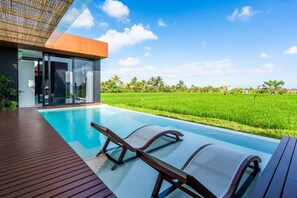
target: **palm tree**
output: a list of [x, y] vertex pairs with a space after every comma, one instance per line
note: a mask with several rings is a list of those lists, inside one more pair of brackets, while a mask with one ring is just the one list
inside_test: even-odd
[[102, 90], [99, 90], [103, 93], [107, 92], [106, 88], [107, 86], [106, 87], [106, 82], [104, 81], [103, 80], [100, 84], [100, 89]]
[[158, 75], [155, 79], [155, 84], [157, 88], [157, 92], [158, 92], [164, 87], [164, 83], [162, 78], [159, 76]]
[[125, 90], [123, 91], [128, 92], [133, 92], [133, 85], [130, 83], [126, 83], [125, 86]]
[[264, 81], [264, 86], [268, 88], [270, 93], [273, 94], [277, 93], [275, 92], [279, 90], [280, 90], [285, 83], [285, 82], [281, 80], [281, 81], [274, 80], [270, 80], [265, 82]]
[[276, 91], [280, 90], [285, 83], [285, 82], [281, 80], [282, 81], [278, 81], [274, 80], [273, 83], [273, 87], [274, 85], [275, 90], [278, 90]]
[[146, 92], [148, 89], [148, 84], [145, 80], [141, 80], [143, 81], [138, 82], [138, 86], [139, 86], [141, 92]]
[[138, 92], [140, 88], [138, 86], [138, 82], [136, 81], [138, 81], [137, 77], [133, 77], [130, 82], [129, 84], [131, 85], [131, 88], [133, 92]]
[[178, 91], [182, 92], [187, 90], [187, 88], [184, 83], [184, 81], [180, 80], [178, 84], [176, 85], [177, 91]]
[[198, 87], [196, 87], [196, 86], [192, 84], [190, 88], [189, 87], [189, 92], [197, 92], [198, 91]]
[[117, 75], [115, 75], [110, 79], [117, 84], [119, 86], [123, 86], [124, 84], [120, 77]]

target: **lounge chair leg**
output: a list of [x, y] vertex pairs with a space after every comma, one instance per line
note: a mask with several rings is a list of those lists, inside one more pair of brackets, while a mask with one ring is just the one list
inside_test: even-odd
[[153, 191], [152, 196], [154, 198], [158, 198], [160, 189], [163, 182], [162, 174], [159, 173], [159, 174], [156, 181]]
[[116, 169], [118, 166], [119, 165], [123, 164], [123, 159], [127, 151], [126, 147], [125, 149], [124, 147], [118, 159], [115, 163], [113, 167], [111, 169], [112, 171]]
[[119, 157], [117, 162], [118, 164], [122, 164], [123, 162], [124, 157], [127, 151], [126, 147], [125, 149], [124, 147]]
[[99, 157], [101, 154], [106, 152], [106, 149], [110, 141], [110, 140], [108, 137], [104, 145], [101, 150], [101, 152], [100, 150], [96, 156], [97, 157]]
[[112, 168], [111, 167], [111, 171], [114, 171], [118, 166], [118, 164], [114, 164]]

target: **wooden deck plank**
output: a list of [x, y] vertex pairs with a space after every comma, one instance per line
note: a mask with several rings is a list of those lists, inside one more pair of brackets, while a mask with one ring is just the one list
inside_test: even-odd
[[58, 182], [64, 181], [64, 180], [83, 173], [87, 172], [87, 167], [86, 167], [79, 169], [69, 173], [64, 174], [64, 172], [60, 172], [56, 177], [46, 180], [41, 181], [38, 183], [37, 184], [33, 182], [23, 186], [21, 188], [17, 186], [13, 186], [16, 188], [9, 188], [2, 191], [0, 195], [2, 196], [8, 194], [15, 197], [20, 196], [25, 196], [24, 194], [32, 193], [33, 192], [38, 191], [36, 190], [43, 191], [41, 190], [47, 191], [47, 187], [51, 185], [55, 184]]
[[[60, 198], [69, 197], [73, 196], [82, 192], [90, 192], [89, 189], [98, 185], [102, 185], [102, 189], [104, 186], [104, 184], [100, 181], [98, 180], [94, 180], [96, 181], [92, 181], [84, 184], [80, 186], [79, 187], [79, 188], [70, 189], [69, 191], [66, 191], [62, 193], [55, 196], [53, 197]], [[84, 197], [86, 197], [85, 195]]]
[[64, 179], [60, 181], [52, 183], [52, 184], [46, 186], [46, 188], [43, 188], [32, 191], [31, 192], [21, 196], [24, 197], [34, 197], [38, 196], [45, 197], [51, 197], [57, 194], [52, 194], [51, 191], [55, 191], [56, 189], [63, 188], [65, 187], [65, 191], [67, 191], [72, 188], [76, 187], [77, 185], [71, 183], [78, 182], [80, 183], [80, 185], [85, 183], [85, 180], [92, 180], [97, 177], [95, 176], [97, 175], [92, 174], [88, 171], [83, 172], [82, 170], [81, 172], [77, 171], [80, 173], [72, 173], [77, 175], [70, 177]]
[[14, 164], [12, 164], [8, 167], [2, 167], [0, 171], [0, 176], [3, 176], [9, 173], [6, 173], [10, 171], [16, 172], [21, 171], [26, 169], [30, 169], [34, 167], [39, 167], [43, 165], [48, 165], [48, 163], [56, 162], [60, 160], [64, 160], [64, 159], [68, 160], [74, 157], [75, 158], [76, 158], [76, 154], [72, 152], [68, 151], [68, 152], [59, 153], [48, 155], [43, 155], [43, 158], [36, 158], [30, 160], [32, 161], [25, 161], [18, 160], [18, 163]]
[[289, 167], [293, 154], [296, 141], [295, 139], [291, 138], [288, 143], [286, 149], [276, 170], [274, 176], [271, 181], [270, 186], [267, 191], [266, 194], [267, 197], [281, 197], [282, 190], [285, 183], [286, 178]]
[[65, 161], [58, 161], [41, 166], [34, 167], [33, 169], [27, 169], [23, 171], [15, 172], [11, 171], [9, 175], [1, 176], [1, 179], [0, 184], [2, 184], [6, 182], [10, 182], [23, 178], [30, 177], [34, 175], [42, 173], [48, 170], [52, 170], [52, 169], [65, 166], [67, 162], [67, 164], [74, 163], [80, 161], [79, 159], [74, 158], [70, 160], [65, 159]]
[[17, 180], [13, 182], [7, 183], [5, 185], [1, 185], [1, 186], [0, 190], [5, 191], [16, 191], [21, 189], [26, 188], [33, 185], [36, 185], [44, 181], [45, 181], [58, 177], [58, 176], [67, 174], [77, 170], [85, 168], [84, 167], [83, 162], [78, 162], [72, 164], [66, 165], [62, 167], [58, 168], [28, 177], [26, 177], [22, 179]]
[[5, 167], [6, 163], [14, 162], [16, 161], [15, 158], [19, 160], [17, 161], [24, 162], [32, 161], [33, 158], [35, 160], [42, 159], [43, 156], [52, 156], [56, 154], [57, 156], [60, 155], [65, 155], [68, 153], [73, 153], [73, 150], [68, 148], [62, 148], [60, 149], [55, 150], [41, 151], [39, 153], [37, 149], [36, 152], [32, 153], [30, 153], [22, 154], [22, 156], [12, 155], [9, 156], [8, 159], [2, 159], [0, 163], [0, 166], [4, 165]]
[[17, 197], [15, 196], [28, 197], [37, 196], [46, 197], [63, 195], [70, 196], [82, 193], [87, 193], [90, 195], [103, 191], [115, 197], [115, 196], [78, 155], [72, 149], [38, 112], [35, 108], [21, 109], [14, 111], [0, 112], [0, 197]]
[[99, 189], [97, 189], [93, 187], [91, 188], [87, 191], [82, 192], [73, 196], [70, 197], [74, 198], [89, 197], [106, 189], [103, 189], [105, 188], [100, 189], [100, 191], [97, 190]]
[[269, 161], [265, 168], [261, 174], [252, 191], [249, 197], [253, 198], [254, 197], [264, 197], [266, 193], [267, 188], [269, 187], [270, 182], [274, 175], [274, 173], [276, 169], [283, 154], [288, 142], [289, 142], [289, 137], [284, 137], [278, 146], [276, 150]]
[[[82, 192], [84, 190], [81, 186], [87, 183], [91, 183], [97, 179], [98, 178], [94, 175], [89, 175], [89, 176], [78, 180], [74, 182], [65, 184], [63, 187], [60, 187], [46, 193], [45, 196], [47, 197], [52, 197], [62, 193], [68, 190], [68, 191], [76, 188], [80, 188]], [[36, 196], [42, 198], [45, 197], [43, 196], [45, 195], [39, 195], [41, 196]], [[99, 185], [95, 186], [98, 187], [98, 186]]]
[[111, 193], [107, 190], [109, 189], [106, 189], [101, 191], [97, 193], [96, 193], [91, 196], [88, 197], [90, 198], [94, 198], [103, 197], [107, 197], [111, 195]]
[[281, 141], [264, 170], [260, 176], [253, 189], [249, 197], [253, 198], [272, 197], [297, 197], [297, 177], [296, 179], [297, 171], [297, 139], [292, 137], [283, 137]]
[[282, 196], [285, 197], [297, 197], [297, 142], [296, 140], [295, 147], [293, 156], [288, 173], [286, 182], [284, 188]]

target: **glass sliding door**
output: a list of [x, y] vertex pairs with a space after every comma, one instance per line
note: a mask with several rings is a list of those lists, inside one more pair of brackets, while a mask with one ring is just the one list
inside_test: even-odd
[[94, 60], [89, 60], [71, 57], [63, 57], [58, 55], [48, 54], [44, 54], [43, 63], [40, 63], [40, 69], [42, 72], [42, 90], [43, 96], [42, 98], [45, 106], [46, 105], [73, 104], [74, 103], [87, 103], [94, 102]]
[[93, 61], [80, 59], [75, 58], [74, 61], [74, 85], [75, 93], [74, 102], [76, 103], [80, 103], [93, 102], [94, 100], [93, 94], [94, 90], [93, 79], [94, 79], [93, 72]]
[[73, 92], [74, 94], [73, 85], [72, 60], [71, 58], [67, 58], [50, 55], [46, 55], [45, 58], [45, 104], [53, 105], [64, 104], [72, 104], [73, 102]]

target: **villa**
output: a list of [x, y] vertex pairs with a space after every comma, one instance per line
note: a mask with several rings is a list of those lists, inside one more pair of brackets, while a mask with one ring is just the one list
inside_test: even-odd
[[[249, 166], [242, 172], [231, 175], [238, 180], [236, 185], [230, 184], [230, 188], [235, 186], [233, 195], [243, 195], [247, 197], [297, 197], [297, 138], [285, 137], [279, 140], [183, 121], [100, 105], [101, 60], [108, 57], [108, 43], [65, 33], [66, 29], [75, 21], [68, 21], [63, 17], [68, 14], [70, 7], [84, 7], [83, 1], [65, 0], [49, 0], [45, 1], [31, 0], [1, 0], [0, 5], [0, 75], [9, 76], [14, 81], [13, 88], [23, 91], [14, 98], [18, 103], [18, 109], [11, 111], [0, 111], [0, 197], [146, 197], [150, 197], [154, 188], [153, 196], [185, 197], [187, 192], [196, 197], [200, 187], [207, 191], [205, 195], [216, 196], [207, 187], [224, 193], [228, 198], [228, 190], [217, 188], [206, 182], [206, 187], [199, 182], [199, 187], [182, 188], [180, 184], [166, 174], [170, 172], [185, 180], [192, 179], [191, 173], [185, 175], [184, 170], [189, 167], [189, 160], [196, 157], [193, 153], [198, 153], [207, 146], [210, 154], [200, 158], [203, 168], [207, 162], [207, 157], [212, 156], [214, 151], [219, 153], [214, 165], [216, 169], [208, 169], [207, 176], [216, 174], [229, 181], [228, 170], [242, 167], [226, 163], [224, 152], [232, 161], [238, 155], [252, 154], [256, 160], [253, 168], [261, 172], [248, 171]], [[149, 138], [149, 142], [142, 142], [142, 147], [137, 139], [143, 138], [150, 129], [162, 131]], [[167, 142], [167, 137], [159, 136], [169, 133], [176, 135], [176, 142]], [[137, 148], [146, 148], [152, 145], [153, 157]], [[165, 171], [165, 176], [160, 173], [165, 169], [158, 170], [158, 164], [165, 165], [170, 171]], [[109, 143], [123, 148], [121, 153], [117, 147], [106, 149]], [[114, 156], [119, 159], [115, 169], [112, 159]], [[123, 163], [124, 156], [131, 157], [131, 161]], [[137, 130], [135, 137], [126, 132]], [[99, 133], [90, 126], [97, 127]], [[142, 126], [151, 124], [156, 126]], [[132, 143], [137, 146], [131, 148]], [[164, 178], [169, 182], [162, 182]], [[97, 125], [98, 123], [109, 128]]]
[[24, 91], [16, 98], [20, 108], [50, 105], [69, 104], [99, 102], [100, 90], [99, 86], [94, 85], [100, 85], [100, 60], [108, 56], [107, 43], [99, 41], [59, 32], [59, 28], [56, 28], [64, 15], [73, 1], [68, 1], [49, 1], [45, 4], [37, 3], [40, 1], [27, 1], [25, 4], [20, 1], [1, 1], [1, 8], [0, 55], [1, 61], [0, 74], [7, 75], [13, 78], [14, 88]]

